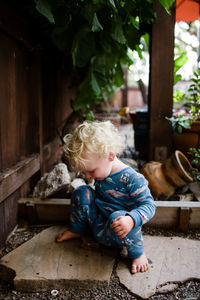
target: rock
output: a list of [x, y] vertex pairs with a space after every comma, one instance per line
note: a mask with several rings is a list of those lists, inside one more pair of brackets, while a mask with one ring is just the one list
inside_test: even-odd
[[67, 166], [63, 163], [58, 163], [52, 171], [44, 175], [37, 184], [34, 189], [33, 193], [33, 197], [38, 198], [44, 199], [54, 194], [62, 189], [66, 189], [67, 192], [68, 188], [68, 187], [71, 181], [70, 174], [69, 174]]
[[75, 178], [71, 183], [72, 190], [73, 190], [79, 187], [79, 186], [86, 185], [86, 181], [85, 183], [84, 179], [80, 178]]
[[61, 243], [56, 243], [55, 240], [58, 234], [66, 229], [66, 227], [54, 226], [44, 230], [30, 240], [3, 257], [0, 262], [0, 278], [6, 281], [9, 281], [14, 284], [14, 288], [18, 291], [28, 292], [33, 291], [40, 291], [45, 289], [54, 290], [66, 289], [66, 288], [70, 287], [90, 289], [96, 287], [108, 287], [115, 260], [114, 256], [113, 249], [102, 248], [94, 247], [94, 244], [88, 246], [87, 250], [83, 248], [81, 240], [77, 239], [72, 240]]
[[145, 251], [149, 261], [149, 269], [144, 273], [139, 273], [132, 275], [129, 270], [128, 262], [124, 259], [119, 261], [116, 271], [120, 281], [127, 289], [140, 298], [147, 299], [157, 292], [167, 293], [177, 288], [173, 283], [184, 282], [192, 278], [195, 279], [200, 280], [200, 275], [199, 271], [200, 267], [200, 253], [199, 249], [200, 245], [200, 241], [193, 240], [174, 237], [144, 236]]
[[200, 183], [196, 182], [192, 182], [194, 183], [190, 183], [189, 186], [190, 191], [192, 192], [198, 201], [200, 201]]

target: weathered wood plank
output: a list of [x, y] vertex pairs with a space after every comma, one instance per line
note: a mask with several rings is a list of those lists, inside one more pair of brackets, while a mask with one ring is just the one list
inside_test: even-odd
[[71, 199], [56, 199], [52, 198], [43, 200], [36, 198], [22, 198], [18, 200], [18, 205], [19, 217], [23, 217], [21, 218], [26, 219], [32, 224], [42, 224], [65, 223], [69, 223], [69, 215]]
[[17, 128], [20, 128], [17, 125], [17, 115], [16, 111], [17, 107], [16, 98], [16, 75], [15, 71], [16, 59], [16, 53], [15, 49], [14, 44], [10, 39], [0, 32], [0, 46], [1, 44], [0, 63], [1, 77], [0, 86], [1, 93], [0, 110], [0, 119], [1, 141], [1, 153], [2, 159], [1, 170], [5, 169], [16, 163], [18, 154], [18, 146], [19, 134]]
[[45, 145], [44, 144], [42, 154], [43, 152], [43, 172], [40, 173], [48, 172], [50, 167], [61, 161], [60, 160], [62, 155], [62, 145], [61, 140], [57, 135], [52, 141]]
[[2, 173], [1, 172], [0, 179], [0, 203], [12, 193], [15, 191], [25, 182], [34, 174], [40, 169], [40, 165], [39, 154], [34, 154], [30, 156], [30, 157], [23, 160], [18, 163], [13, 167]]
[[19, 199], [19, 191], [16, 193], [14, 193], [8, 197], [7, 197], [6, 201], [1, 202], [0, 205], [0, 250], [4, 245], [6, 240], [10, 233], [13, 231], [17, 224], [17, 199]]
[[[58, 222], [63, 223], [61, 222], [69, 223], [69, 215], [71, 199], [59, 199], [51, 198], [43, 200], [36, 198], [21, 198], [18, 202], [19, 208], [19, 212], [21, 217], [26, 219], [33, 224], [56, 223]], [[187, 222], [188, 228], [194, 228], [200, 226], [200, 202], [194, 202], [172, 201], [155, 201], [156, 207], [157, 207], [155, 216], [145, 225], [148, 226], [155, 226], [168, 228], [176, 226], [178, 227], [183, 221], [184, 216], [180, 214], [181, 209], [188, 209]], [[184, 229], [180, 227], [181, 230]]]
[[5, 221], [4, 206], [5, 203], [3, 202], [1, 203], [0, 204], [0, 230], [1, 228], [0, 233], [0, 249], [4, 246], [6, 238], [5, 227]]
[[32, 37], [30, 30], [30, 27], [27, 21], [24, 17], [20, 16], [19, 11], [18, 11], [14, 8], [12, 4], [6, 3], [6, 1], [0, 1], [0, 28], [4, 31], [10, 36], [14, 39], [15, 39], [19, 41], [24, 44], [23, 45], [29, 49], [33, 49], [33, 46], [36, 42]]

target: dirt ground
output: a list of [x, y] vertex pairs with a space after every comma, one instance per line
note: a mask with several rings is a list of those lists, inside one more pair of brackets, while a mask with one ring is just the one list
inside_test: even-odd
[[[38, 299], [47, 300], [61, 299], [66, 300], [106, 300], [110, 299], [133, 300], [137, 298], [124, 287], [120, 284], [114, 268], [109, 286], [105, 288], [93, 288], [89, 290], [80, 290], [72, 288], [68, 288], [60, 290], [48, 290], [41, 292], [22, 293], [16, 291], [12, 285], [4, 282], [0, 279], [0, 300], [22, 300], [20, 299], [34, 300]], [[183, 300], [200, 300], [200, 281], [195, 280], [191, 280], [184, 283], [179, 283], [176, 290], [167, 294], [156, 294], [148, 299], [157, 300], [163, 299], [168, 300], [180, 299]], [[43, 227], [24, 227], [18, 229], [13, 233], [0, 253], [0, 258], [28, 240], [45, 228]], [[200, 240], [200, 229], [196, 230], [191, 230], [186, 233], [179, 232], [175, 229], [171, 230], [167, 230], [144, 227], [143, 230], [144, 234], [166, 236], [177, 236], [191, 239]]]

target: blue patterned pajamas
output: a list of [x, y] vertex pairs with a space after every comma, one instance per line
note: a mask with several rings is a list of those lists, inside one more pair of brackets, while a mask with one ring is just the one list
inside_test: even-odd
[[[127, 168], [121, 171], [111, 174], [103, 180], [95, 182], [95, 192], [88, 186], [82, 186], [75, 190], [72, 196], [70, 216], [70, 231], [81, 234], [85, 234], [90, 226], [96, 240], [107, 246], [122, 248], [124, 245], [127, 249], [129, 258], [136, 258], [142, 255], [144, 251], [141, 227], [146, 222], [152, 217], [155, 211], [155, 205], [147, 185], [147, 182], [143, 176], [128, 166]], [[135, 225], [133, 229], [123, 238], [119, 238], [110, 226], [116, 217], [128, 215], [133, 218]]]

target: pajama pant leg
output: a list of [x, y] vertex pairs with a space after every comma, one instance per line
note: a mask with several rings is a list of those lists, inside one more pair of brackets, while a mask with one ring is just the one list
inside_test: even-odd
[[70, 226], [69, 230], [76, 233], [83, 234], [87, 233], [88, 227], [91, 227], [94, 237], [101, 243], [107, 246], [116, 247], [122, 248], [124, 245], [127, 249], [129, 258], [136, 258], [142, 255], [144, 251], [143, 244], [143, 240], [142, 236], [141, 227], [134, 228], [129, 232], [125, 238], [121, 239], [117, 236], [115, 232], [110, 227], [112, 223], [117, 217], [126, 215], [127, 211], [122, 210], [116, 211], [112, 213], [107, 217], [102, 215], [98, 208], [95, 205], [95, 199], [91, 188], [87, 186], [81, 186], [75, 190], [72, 196], [70, 212]]
[[74, 191], [72, 195], [70, 211], [70, 226], [69, 230], [74, 233], [83, 234], [87, 233], [88, 227], [92, 225], [96, 216], [96, 208], [95, 210], [93, 191], [89, 186], [83, 185], [85, 186], [81, 186]]
[[132, 258], [136, 258], [142, 255], [144, 251], [143, 240], [142, 234], [141, 227], [136, 227], [131, 230], [126, 236], [125, 238], [119, 238], [115, 232], [114, 232], [110, 226], [115, 219], [120, 216], [125, 216], [127, 213], [127, 211], [120, 210], [115, 212], [111, 213], [104, 226], [104, 227], [101, 231], [97, 231], [98, 227], [98, 226], [94, 227], [94, 234], [97, 240], [103, 244], [114, 247], [121, 247], [125, 246], [128, 252], [128, 257]]

